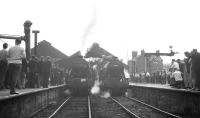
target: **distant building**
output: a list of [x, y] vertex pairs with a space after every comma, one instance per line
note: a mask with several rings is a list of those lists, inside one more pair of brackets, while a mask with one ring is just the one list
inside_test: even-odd
[[[129, 69], [130, 76], [132, 72], [133, 74], [135, 70], [135, 72], [136, 73], [144, 73], [145, 71], [151, 73], [153, 73], [159, 71], [163, 69], [163, 61], [161, 57], [160, 56], [156, 56], [152, 55], [152, 56], [145, 57], [144, 52], [145, 54], [144, 50], [142, 50], [140, 55], [137, 56], [133, 61], [131, 60], [128, 61]], [[134, 63], [135, 65], [135, 69], [134, 68]]]

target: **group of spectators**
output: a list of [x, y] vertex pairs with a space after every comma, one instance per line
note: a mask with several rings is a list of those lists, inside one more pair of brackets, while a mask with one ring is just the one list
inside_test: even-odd
[[[8, 83], [9, 84], [10, 92], [10, 94], [18, 94], [15, 90], [16, 83], [20, 76], [22, 68], [22, 59], [25, 59], [26, 57], [24, 48], [20, 47], [21, 41], [20, 39], [16, 39], [15, 42], [15, 46], [10, 47], [8, 51], [6, 50], [8, 46], [8, 44], [6, 43], [3, 44], [3, 50], [0, 51], [0, 86], [1, 84], [0, 88], [3, 89], [5, 86], [6, 88]], [[7, 74], [7, 78], [5, 79], [5, 78]], [[5, 84], [4, 83], [5, 80]], [[7, 79], [8, 78], [10, 79]]]
[[169, 70], [171, 72], [170, 75], [170, 85], [174, 87], [181, 88], [190, 89], [199, 91], [200, 89], [200, 53], [196, 50], [198, 49], [194, 49], [190, 52], [186, 52], [183, 54], [187, 57], [182, 60], [178, 59], [179, 60], [172, 60], [172, 63]]
[[166, 84], [168, 83], [167, 76], [167, 72], [164, 70], [160, 70], [162, 71], [156, 71], [158, 72], [151, 73], [151, 76], [150, 73], [146, 72], [147, 73], [141, 73], [137, 75], [137, 73], [132, 80], [130, 80], [136, 83], [145, 83], [160, 84]]
[[139, 76], [135, 76], [133, 79], [134, 82], [141, 83], [147, 83], [164, 84], [168, 84], [173, 87], [180, 88], [195, 90], [199, 91], [200, 89], [200, 53], [196, 50], [198, 49], [194, 49], [190, 52], [186, 52], [184, 53], [186, 58], [182, 59], [184, 60], [176, 59], [178, 60], [172, 59], [172, 60], [171, 64], [168, 70], [161, 71], [154, 73], [152, 73], [151, 75], [147, 72], [148, 73], [139, 74]]
[[20, 47], [21, 41], [20, 39], [16, 39], [15, 42], [15, 46], [10, 47], [7, 51], [8, 46], [7, 42], [3, 44], [3, 48], [0, 52], [0, 90], [8, 88], [10, 88], [10, 94], [18, 94], [15, 90], [15, 88], [23, 89], [24, 88], [38, 88], [42, 87], [47, 89], [49, 85], [59, 85], [64, 83], [64, 78], [63, 69], [62, 69], [57, 66], [52, 66], [52, 61], [51, 63], [50, 58], [48, 55], [47, 57], [41, 56], [39, 60], [36, 56], [32, 56], [30, 60], [27, 60], [24, 48]]

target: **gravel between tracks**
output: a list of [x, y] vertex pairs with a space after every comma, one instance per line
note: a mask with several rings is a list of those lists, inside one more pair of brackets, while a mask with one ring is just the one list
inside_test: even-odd
[[91, 104], [92, 118], [130, 118], [130, 116], [120, 107], [114, 102], [113, 101], [112, 99], [108, 98], [102, 98], [94, 96], [92, 97], [91, 98]]

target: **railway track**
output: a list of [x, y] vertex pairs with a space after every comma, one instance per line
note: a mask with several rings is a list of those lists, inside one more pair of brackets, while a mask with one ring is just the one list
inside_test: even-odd
[[40, 109], [36, 112], [30, 115], [29, 118], [48, 118], [54, 111], [55, 113], [55, 110], [59, 108], [62, 103], [63, 105], [63, 102], [67, 99], [60, 98], [60, 99], [50, 104], [46, 107]]
[[52, 112], [45, 112], [45, 115], [34, 117], [35, 118], [182, 118], [180, 117], [161, 110], [159, 109], [146, 104], [138, 100], [132, 98], [126, 97], [103, 98], [96, 96], [90, 96], [86, 97], [70, 97], [65, 100], [59, 107]]
[[31, 118], [67, 118], [91, 118], [90, 104], [90, 100], [89, 96], [87, 97], [69, 97], [64, 100], [62, 100], [62, 102], [57, 105], [56, 106], [58, 107], [46, 108], [45, 108], [40, 112], [30, 117]]
[[138, 117], [132, 112], [127, 109], [126, 109], [119, 105], [118, 104], [113, 98], [105, 98], [95, 97], [91, 97], [91, 104], [92, 118], [140, 118]]
[[65, 101], [50, 117], [47, 118], [67, 118], [65, 117], [70, 118], [91, 118], [90, 103], [90, 98], [88, 97], [71, 97]]
[[132, 112], [139, 118], [182, 118], [179, 116], [177, 116], [173, 114], [167, 112], [160, 109], [159, 109], [147, 104], [133, 98], [127, 97], [118, 97], [116, 98], [111, 98], [113, 99], [121, 106], [125, 108], [126, 109], [127, 109]]

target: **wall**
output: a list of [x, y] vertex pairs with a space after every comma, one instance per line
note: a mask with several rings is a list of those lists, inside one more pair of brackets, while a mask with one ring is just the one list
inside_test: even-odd
[[55, 101], [60, 97], [61, 97], [67, 87], [66, 85], [56, 87], [32, 92], [21, 95], [13, 97], [9, 97], [5, 99], [1, 99], [0, 102], [0, 118], [21, 118], [28, 117], [32, 114], [45, 107], [50, 103], [53, 101]]

